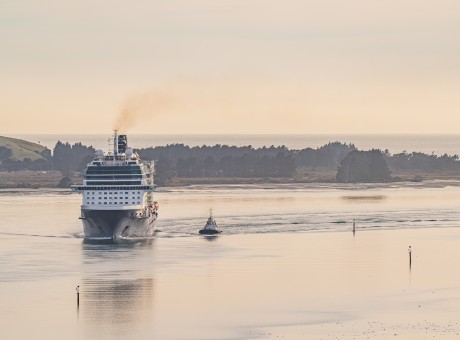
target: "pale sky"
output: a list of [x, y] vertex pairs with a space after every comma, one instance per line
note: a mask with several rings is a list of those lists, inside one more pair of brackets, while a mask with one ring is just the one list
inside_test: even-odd
[[134, 113], [139, 115], [132, 122], [129, 133], [450, 133], [460, 132], [460, 0], [382, 0], [282, 0], [164, 0], [133, 1], [45, 0], [0, 0], [0, 134], [41, 133], [108, 133], [116, 124], [120, 112], [134, 101]]

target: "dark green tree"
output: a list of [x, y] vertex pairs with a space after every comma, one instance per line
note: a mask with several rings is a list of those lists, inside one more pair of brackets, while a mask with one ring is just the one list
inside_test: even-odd
[[3, 161], [9, 159], [12, 155], [12, 150], [9, 148], [4, 146], [0, 146], [0, 161]]
[[360, 151], [355, 150], [350, 152], [341, 162], [337, 172], [336, 179], [339, 182], [347, 183], [352, 182], [352, 183], [359, 182], [386, 182], [391, 181], [391, 174], [387, 164], [381, 151], [380, 150]]

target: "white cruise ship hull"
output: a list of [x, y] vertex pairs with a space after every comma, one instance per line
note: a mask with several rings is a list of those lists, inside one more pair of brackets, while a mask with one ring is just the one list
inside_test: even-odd
[[112, 239], [128, 237], [151, 237], [154, 232], [157, 215], [156, 213], [152, 213], [147, 216], [143, 216], [143, 210], [138, 210], [134, 209], [130, 210], [92, 210], [81, 208], [81, 218], [83, 225], [85, 238], [90, 239]]
[[157, 218], [159, 205], [153, 198], [154, 184], [154, 162], [143, 162], [133, 149], [127, 147], [127, 135], [118, 135], [115, 129], [113, 141], [113, 151], [105, 154], [102, 150], [97, 150], [93, 159], [87, 166], [83, 174], [83, 183], [79, 185], [72, 185], [72, 191], [83, 193], [80, 218], [83, 223], [85, 239], [108, 239], [142, 237], [151, 237], [154, 233], [155, 222]]

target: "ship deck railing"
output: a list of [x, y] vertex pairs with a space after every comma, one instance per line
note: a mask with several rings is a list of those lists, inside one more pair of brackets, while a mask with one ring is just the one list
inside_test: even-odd
[[99, 162], [103, 162], [103, 165], [98, 165], [101, 166], [107, 165], [110, 166], [118, 166], [137, 165], [151, 163], [153, 163], [153, 161], [137, 158], [133, 159], [129, 159], [124, 156], [117, 155], [115, 160], [114, 158], [113, 160], [113, 156], [104, 156], [104, 158], [100, 158], [96, 157], [92, 161]]
[[120, 186], [106, 185], [98, 185], [94, 186], [90, 185], [73, 185], [71, 186], [71, 190], [76, 192], [85, 191], [95, 191], [116, 190], [137, 190], [150, 191], [154, 191], [156, 187], [153, 183], [152, 185], [124, 185]]

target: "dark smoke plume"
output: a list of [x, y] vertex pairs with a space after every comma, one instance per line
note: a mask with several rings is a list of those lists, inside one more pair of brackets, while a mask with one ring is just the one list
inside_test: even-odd
[[155, 91], [133, 96], [127, 99], [124, 103], [115, 124], [114, 128], [121, 132], [125, 132], [134, 126], [140, 123], [152, 120], [157, 115], [163, 112], [168, 108], [172, 106], [173, 102], [171, 97], [159, 91]]

